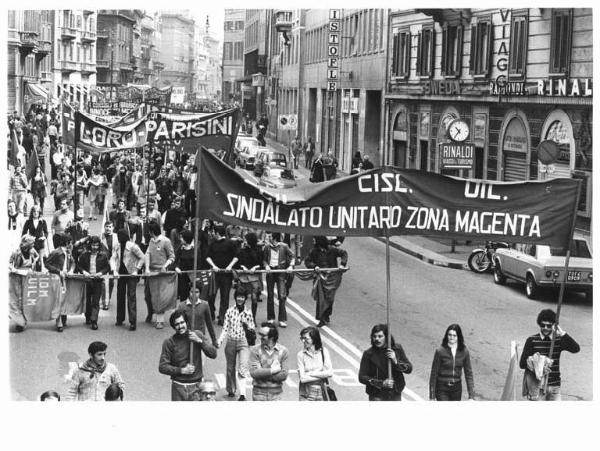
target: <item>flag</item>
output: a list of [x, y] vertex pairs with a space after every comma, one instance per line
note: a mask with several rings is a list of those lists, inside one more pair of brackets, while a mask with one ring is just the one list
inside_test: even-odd
[[162, 275], [151, 276], [147, 279], [149, 286], [149, 290], [151, 294], [151, 299], [154, 313], [163, 313], [168, 310], [176, 308], [177, 290], [177, 274], [166, 274]]
[[517, 395], [520, 390], [520, 386], [518, 381], [519, 377], [519, 360], [518, 349], [516, 341], [511, 341], [511, 354], [508, 371], [503, 391], [500, 400], [503, 401], [514, 401], [522, 399]]
[[34, 150], [29, 157], [25, 171], [26, 177], [27, 175], [28, 180], [32, 179], [35, 173], [36, 168], [40, 166], [39, 160], [38, 157], [37, 152], [38, 151]]
[[9, 150], [9, 163], [15, 168], [19, 163], [18, 157], [19, 148], [19, 144], [17, 135], [14, 127], [11, 131], [10, 139], [11, 141], [11, 146]]
[[65, 281], [65, 290], [63, 294], [64, 298], [62, 303], [64, 307], [62, 314], [80, 314], [85, 311], [86, 283], [83, 278], [66, 276]]

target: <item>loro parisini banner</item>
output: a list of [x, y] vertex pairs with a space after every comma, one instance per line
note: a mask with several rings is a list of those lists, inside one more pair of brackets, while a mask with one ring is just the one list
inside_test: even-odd
[[383, 236], [387, 228], [391, 235], [423, 235], [516, 242], [546, 243], [556, 246], [566, 246], [569, 240], [579, 182], [572, 179], [558, 179], [542, 182], [524, 182], [508, 183], [465, 180], [429, 173], [386, 166], [336, 180], [284, 190], [264, 189], [227, 166], [211, 153], [204, 150], [198, 153], [199, 174], [198, 185], [200, 217], [266, 230], [315, 235]]

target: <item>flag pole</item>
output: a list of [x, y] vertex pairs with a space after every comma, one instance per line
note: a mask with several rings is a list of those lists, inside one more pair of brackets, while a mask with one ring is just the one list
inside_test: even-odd
[[146, 204], [146, 224], [148, 223], [149, 215], [148, 217], [149, 212], [150, 190], [151, 169], [151, 165], [153, 154], [153, 139], [151, 139], [149, 145], [149, 153], [147, 163], [148, 166], [147, 171], [147, 186], [146, 199], [147, 197]]
[[[386, 225], [385, 229], [386, 247], [386, 315], [387, 337], [387, 341], [386, 346], [391, 349], [391, 336], [390, 321], [391, 299], [391, 293], [390, 266], [390, 257], [389, 234], [389, 230]], [[388, 379], [392, 379], [392, 361], [389, 359], [387, 359], [388, 369]]]
[[[556, 329], [559, 324], [559, 320], [568, 274], [568, 270], [575, 227], [577, 213], [578, 203], [580, 195], [582, 180], [578, 180], [576, 201], [574, 203], [572, 221], [568, 244], [565, 260], [564, 272], [560, 287], [557, 305], [556, 314], [555, 327], [552, 331], [552, 335], [551, 344], [548, 357], [551, 359], [554, 351], [556, 339]], [[543, 394], [547, 393], [548, 381], [548, 375], [546, 375], [543, 387]]]
[[[198, 254], [199, 246], [198, 242], [199, 236], [199, 221], [198, 214], [199, 212], [200, 186], [199, 182], [200, 178], [200, 171], [201, 159], [200, 152], [204, 151], [201, 146], [197, 151], [196, 160], [197, 169], [196, 176], [196, 187], [195, 185], [196, 194], [194, 218], [194, 255], [192, 287], [192, 292], [195, 298], [197, 280], [198, 260]], [[194, 330], [195, 322], [194, 318], [195, 316], [195, 307], [196, 299], [192, 298], [192, 310], [191, 329]], [[193, 359], [193, 343], [190, 343], [190, 363]]]

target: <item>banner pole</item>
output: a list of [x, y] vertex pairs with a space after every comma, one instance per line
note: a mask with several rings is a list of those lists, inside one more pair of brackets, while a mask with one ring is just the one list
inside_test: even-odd
[[[386, 315], [387, 337], [387, 341], [386, 345], [389, 349], [391, 346], [391, 340], [390, 317], [391, 300], [390, 271], [390, 256], [389, 235], [389, 231], [386, 225], [385, 231], [386, 243]], [[390, 359], [387, 360], [388, 366], [388, 379], [392, 379], [392, 363]]]
[[149, 146], [149, 153], [147, 163], [148, 166], [147, 171], [147, 186], [146, 199], [147, 197], [146, 204], [146, 217], [145, 219], [146, 225], [149, 221], [149, 215], [148, 217], [149, 211], [150, 191], [151, 169], [151, 164], [153, 156], [153, 139], [151, 139]]
[[[199, 210], [199, 201], [201, 196], [200, 189], [200, 182], [199, 184], [201, 169], [200, 167], [201, 163], [201, 159], [200, 152], [204, 151], [201, 146], [197, 152], [196, 163], [197, 167], [196, 178], [196, 194], [194, 218], [194, 255], [192, 287], [192, 292], [195, 297], [197, 281], [198, 259], [198, 254], [199, 246], [198, 242], [199, 236], [199, 220], [198, 216]], [[194, 330], [195, 320], [194, 322], [195, 312], [195, 305], [196, 299], [192, 299], [192, 310], [191, 329]], [[190, 363], [193, 359], [193, 343], [190, 343]]]
[[[556, 340], [556, 328], [558, 327], [560, 315], [568, 274], [568, 270], [574, 233], [577, 214], [578, 202], [580, 196], [582, 180], [578, 180], [576, 201], [574, 203], [572, 221], [565, 261], [564, 272], [560, 287], [557, 305], [556, 314], [555, 327], [552, 331], [552, 335], [551, 344], [548, 357], [551, 359], [553, 354]], [[548, 374], [545, 377], [543, 388], [543, 393], [546, 394], [548, 385]]]

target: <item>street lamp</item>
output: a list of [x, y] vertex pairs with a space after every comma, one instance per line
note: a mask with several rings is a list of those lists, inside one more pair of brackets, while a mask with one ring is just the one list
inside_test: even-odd
[[114, 101], [113, 84], [113, 74], [114, 54], [114, 50], [113, 45], [112, 43], [108, 43], [108, 47], [109, 47], [111, 51], [110, 70], [110, 99]]

